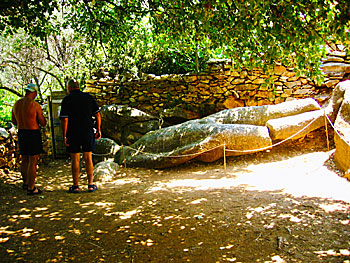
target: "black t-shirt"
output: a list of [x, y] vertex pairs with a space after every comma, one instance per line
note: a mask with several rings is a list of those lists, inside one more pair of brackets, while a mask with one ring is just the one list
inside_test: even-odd
[[67, 137], [74, 137], [88, 133], [93, 132], [93, 121], [92, 116], [96, 115], [100, 110], [95, 100], [89, 93], [85, 93], [79, 90], [73, 90], [69, 95], [65, 96], [62, 101], [60, 114], [59, 119], [68, 118]]

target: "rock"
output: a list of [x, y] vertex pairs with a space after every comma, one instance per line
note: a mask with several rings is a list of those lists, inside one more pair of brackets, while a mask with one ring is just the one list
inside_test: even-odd
[[[122, 105], [118, 105], [114, 104], [112, 105], [106, 105], [101, 108], [101, 129], [104, 136], [112, 139], [119, 144], [129, 145], [135, 142], [145, 134], [150, 131], [159, 129], [161, 122], [160, 118], [153, 116], [139, 110], [129, 107]], [[168, 124], [163, 123], [164, 127]]]
[[303, 113], [296, 115], [280, 118], [269, 120], [266, 124], [269, 129], [271, 140], [282, 140], [292, 137], [293, 140], [304, 137], [308, 133], [317, 129], [325, 125], [325, 121], [324, 110], [317, 110]]
[[326, 87], [332, 87], [338, 84], [339, 82], [339, 80], [335, 79], [331, 80], [329, 80], [325, 82]]
[[102, 138], [96, 141], [96, 148], [94, 152], [93, 153], [93, 162], [96, 163], [108, 160], [108, 159], [112, 159], [113, 161], [114, 156], [119, 149], [120, 147], [116, 142], [111, 139], [107, 138]]
[[318, 94], [314, 96], [314, 98], [321, 106], [327, 103], [327, 100], [328, 102], [331, 96], [331, 94], [325, 93], [321, 94]]
[[10, 135], [6, 130], [6, 129], [0, 127], [0, 140], [2, 140], [7, 139]]
[[278, 65], [279, 66], [275, 66], [274, 71], [275, 74], [278, 75], [282, 75], [285, 71], [286, 73], [286, 68], [284, 66]]
[[231, 81], [231, 84], [234, 85], [241, 84], [245, 82], [245, 79], [235, 79]]
[[285, 84], [289, 89], [293, 88], [297, 86], [301, 86], [301, 81], [296, 81], [292, 82], [286, 82]]
[[120, 166], [116, 163], [112, 161], [106, 161], [98, 163], [94, 167], [94, 172], [93, 170], [94, 177], [94, 181], [103, 182], [109, 182], [113, 180], [116, 176], [116, 172], [118, 171], [119, 167]]
[[229, 109], [239, 107], [244, 107], [244, 101], [234, 98], [236, 97], [231, 96], [229, 97], [225, 100], [223, 104], [224, 104], [225, 108]]
[[189, 83], [193, 82], [197, 80], [197, 76], [195, 75], [185, 75], [183, 78], [185, 82]]
[[347, 55], [348, 54], [344, 51], [340, 51], [334, 50], [336, 51], [331, 51], [328, 53], [332, 56], [342, 57], [346, 57]]
[[335, 121], [334, 125], [339, 134], [336, 132], [334, 136], [335, 143], [336, 147], [336, 151], [334, 156], [334, 160], [338, 167], [344, 171], [348, 171], [350, 168], [350, 140], [349, 142], [350, 134], [350, 80], [340, 83], [347, 87], [344, 93], [344, 97], [340, 108]]
[[208, 117], [197, 120], [191, 120], [184, 123], [150, 132], [145, 135], [129, 147], [124, 147], [116, 153], [115, 161], [120, 164], [124, 163], [128, 166], [136, 166], [156, 168], [164, 168], [178, 165], [193, 159], [205, 162], [211, 162], [223, 157], [225, 148], [225, 156], [241, 155], [263, 150], [271, 147], [272, 143], [268, 129], [265, 125], [269, 120], [303, 113], [309, 111], [320, 110], [320, 107], [314, 99], [303, 99], [286, 102], [276, 105], [267, 105], [261, 106], [243, 107], [225, 110], [208, 116]]
[[256, 84], [262, 84], [266, 82], [266, 79], [256, 79], [251, 83]]
[[[334, 160], [337, 167], [344, 171], [348, 171], [348, 175], [350, 171], [350, 164], [349, 160], [350, 156], [350, 142], [343, 137], [344, 136], [340, 137], [337, 133], [334, 136], [335, 143], [336, 147], [335, 155], [334, 156]], [[350, 181], [350, 176], [348, 178]]]
[[242, 85], [237, 85], [236, 87], [236, 91], [240, 91], [253, 90], [258, 90], [256, 89], [260, 86], [253, 84], [240, 84]]
[[173, 107], [175, 108], [166, 109], [161, 113], [160, 113], [162, 117], [166, 123], [175, 124], [183, 123], [184, 122], [189, 120], [194, 119], [200, 118], [200, 115], [198, 113], [179, 107]]
[[17, 128], [13, 127], [7, 129], [0, 127], [0, 168], [2, 169], [12, 169], [20, 166], [20, 157], [17, 146]]
[[332, 95], [327, 105], [326, 110], [327, 115], [329, 116], [332, 122], [335, 122], [336, 117], [344, 99], [345, 91], [350, 88], [350, 80], [346, 80], [348, 81], [343, 81], [338, 84], [337, 84], [332, 93]]
[[350, 64], [344, 63], [340, 63], [332, 62], [330, 63], [324, 63], [322, 66], [322, 71], [326, 74], [335, 73], [339, 73], [350, 72]]
[[323, 59], [322, 60], [323, 63], [332, 62], [344, 62], [345, 59], [343, 57], [333, 56], [329, 56]]
[[312, 94], [313, 90], [310, 88], [303, 88], [299, 89], [293, 92], [293, 95], [301, 95]]
[[268, 120], [283, 117], [294, 115], [309, 111], [321, 109], [319, 105], [314, 99], [308, 98], [309, 99], [304, 99], [289, 101], [274, 105], [254, 106], [229, 109], [213, 114], [203, 119], [204, 121], [210, 118], [212, 122], [226, 124], [248, 124], [261, 126], [265, 126]]
[[200, 120], [193, 120], [185, 123], [150, 132], [145, 135], [134, 144], [118, 151], [115, 161], [122, 165], [125, 161], [126, 166], [136, 166], [156, 168], [163, 168], [175, 166], [196, 158], [198, 160], [206, 162], [211, 162], [223, 157], [223, 147], [225, 141], [226, 149], [231, 150], [227, 152], [227, 156], [244, 154], [254, 152], [254, 149], [258, 149], [271, 146], [271, 141], [269, 136], [267, 127], [238, 124], [223, 124]]

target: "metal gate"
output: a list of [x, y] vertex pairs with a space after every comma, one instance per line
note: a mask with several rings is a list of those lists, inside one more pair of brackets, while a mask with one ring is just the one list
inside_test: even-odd
[[66, 146], [64, 145], [64, 141], [63, 134], [61, 126], [61, 121], [59, 118], [60, 111], [62, 99], [66, 96], [66, 92], [62, 91], [53, 91], [50, 96], [48, 96], [49, 119], [50, 127], [52, 142], [52, 148], [53, 158], [57, 159], [60, 158], [66, 158], [70, 155], [66, 152]]

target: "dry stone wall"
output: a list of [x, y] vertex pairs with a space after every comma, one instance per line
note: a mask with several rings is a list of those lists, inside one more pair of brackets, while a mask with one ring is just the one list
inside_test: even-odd
[[345, 53], [341, 52], [334, 52], [325, 60], [322, 68], [327, 77], [321, 87], [304, 77], [297, 76], [293, 68], [289, 68], [282, 65], [276, 65], [272, 77], [272, 85], [266, 85], [265, 81], [269, 76], [259, 69], [237, 71], [233, 70], [230, 61], [217, 61], [209, 63], [207, 71], [197, 74], [175, 75], [164, 75], [160, 76], [146, 75], [139, 79], [125, 78], [119, 79], [119, 77], [112, 79], [107, 75], [103, 78], [88, 80], [85, 91], [93, 93], [100, 105], [120, 104], [141, 110], [153, 115], [157, 116], [166, 109], [180, 107], [187, 111], [188, 119], [202, 117], [225, 109], [244, 106], [255, 106], [277, 104], [295, 98], [303, 98], [314, 97], [322, 104], [323, 99], [328, 97], [323, 94], [329, 94], [334, 86], [341, 80], [345, 72], [350, 72], [350, 64]]
[[0, 126], [0, 170], [6, 170], [15, 168], [19, 167], [19, 155], [16, 145], [17, 147], [17, 133], [15, 128], [8, 129], [2, 128]]
[[[8, 170], [15, 169], [19, 168], [20, 166], [21, 157], [19, 153], [19, 149], [17, 132], [18, 130], [14, 126], [10, 128], [6, 128], [0, 127], [0, 172], [3, 171], [8, 172]], [[41, 154], [39, 159], [39, 163], [48, 163], [51, 155], [52, 157], [51, 146], [50, 132], [48, 127], [44, 128], [41, 128], [41, 132], [43, 144], [43, 149], [45, 153]]]

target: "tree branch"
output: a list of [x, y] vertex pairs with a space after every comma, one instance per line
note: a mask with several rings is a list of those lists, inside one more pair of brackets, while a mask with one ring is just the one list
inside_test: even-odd
[[[29, 66], [34, 68], [47, 74], [55, 78], [56, 79], [63, 90], [65, 89], [64, 85], [59, 77], [52, 73], [46, 70], [36, 66], [29, 65]], [[7, 61], [4, 62], [6, 63], [10, 63], [15, 64], [19, 66], [23, 66], [28, 67], [28, 64], [23, 63], [11, 60], [7, 60]]]
[[18, 96], [18, 97], [22, 97], [22, 94], [15, 90], [7, 87], [4, 87], [0, 86], [0, 90], [5, 90], [10, 92]]

